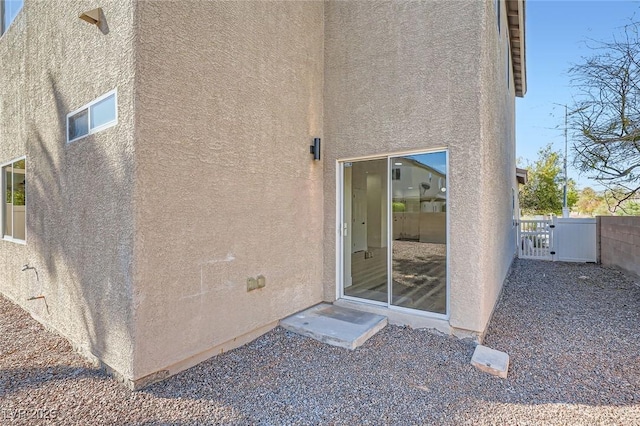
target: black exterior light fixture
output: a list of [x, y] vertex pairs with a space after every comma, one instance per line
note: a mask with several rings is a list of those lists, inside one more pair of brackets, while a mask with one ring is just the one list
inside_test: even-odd
[[313, 156], [314, 160], [319, 161], [321, 157], [321, 139], [319, 138], [314, 138], [313, 141], [313, 145], [310, 146], [310, 153], [314, 155]]

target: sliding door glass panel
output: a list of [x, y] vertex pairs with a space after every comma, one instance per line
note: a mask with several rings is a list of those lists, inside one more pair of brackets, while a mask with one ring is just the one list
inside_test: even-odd
[[390, 158], [391, 181], [392, 243], [392, 304], [398, 306], [442, 314], [446, 314], [447, 287], [446, 266], [447, 257], [446, 242], [447, 177], [446, 152], [439, 152]]
[[12, 195], [13, 179], [12, 168], [10, 165], [3, 168], [5, 188], [4, 189], [5, 200], [4, 207], [5, 210], [4, 215], [4, 225], [3, 236], [8, 237], [13, 237], [12, 225], [13, 221], [12, 217], [13, 207], [13, 193]]
[[388, 303], [388, 217], [387, 190], [388, 180], [386, 159], [344, 163], [343, 237], [344, 295], [385, 303]]
[[26, 204], [26, 161], [23, 159], [13, 163], [13, 177], [12, 198], [13, 210], [12, 214], [13, 230], [13, 238], [21, 240], [25, 240], [26, 230], [26, 212], [25, 208]]

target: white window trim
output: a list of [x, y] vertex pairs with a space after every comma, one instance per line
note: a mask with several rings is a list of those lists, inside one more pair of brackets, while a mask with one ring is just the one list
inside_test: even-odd
[[[5, 215], [6, 185], [5, 180], [6, 178], [4, 173], [1, 173], [0, 180], [1, 189], [0, 192], [1, 200], [0, 207], [0, 226], [4, 227]], [[27, 236], [26, 217], [25, 218], [25, 240], [13, 238], [13, 236], [9, 237], [3, 235], [2, 240], [11, 242], [23, 245], [26, 245]], [[4, 163], [0, 163], [0, 171], [5, 167], [10, 165], [18, 161], [25, 160], [26, 165], [26, 155], [11, 160]], [[28, 195], [25, 201], [25, 212], [29, 211], [28, 210], [28, 204], [29, 199]], [[2, 234], [4, 234], [4, 228], [0, 229]]]
[[512, 200], [512, 228], [516, 228], [518, 224], [518, 219], [519, 219], [516, 215], [517, 208], [519, 204], [516, 201], [517, 194], [515, 188], [513, 187], [511, 188]]
[[[77, 109], [67, 114], [66, 119], [66, 140], [68, 144], [84, 138], [90, 135], [114, 126], [118, 124], [118, 101], [117, 88], [110, 91]], [[112, 95], [114, 96], [115, 108], [115, 116], [114, 120], [94, 128], [91, 128], [91, 107]], [[69, 118], [87, 109], [87, 117], [88, 133], [69, 140]]]

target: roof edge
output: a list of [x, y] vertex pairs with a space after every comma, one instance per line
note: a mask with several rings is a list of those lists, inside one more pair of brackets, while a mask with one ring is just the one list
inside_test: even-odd
[[507, 11], [507, 15], [509, 34], [509, 39], [516, 96], [523, 97], [526, 93], [527, 88], [526, 79], [526, 51], [525, 28], [525, 6], [526, 0], [506, 0]]

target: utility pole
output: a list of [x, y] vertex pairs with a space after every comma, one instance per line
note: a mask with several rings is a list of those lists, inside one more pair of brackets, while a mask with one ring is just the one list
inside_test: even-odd
[[566, 104], [552, 103], [555, 105], [561, 106], [565, 109], [564, 132], [564, 160], [563, 164], [564, 174], [563, 197], [563, 204], [562, 215], [564, 218], [568, 218], [570, 214], [570, 210], [568, 206], [568, 172], [567, 168], [568, 150], [568, 116], [583, 111], [589, 107], [587, 106], [583, 106], [574, 110], [570, 112], [568, 110], [568, 105]]
[[567, 168], [568, 150], [568, 116], [573, 113], [578, 112], [584, 108], [573, 111], [569, 113], [567, 104], [552, 103], [556, 105], [564, 107], [565, 112], [564, 123], [564, 155], [563, 168], [564, 174], [563, 195], [563, 199], [562, 218], [568, 218], [570, 214], [570, 210], [568, 206], [568, 172]]
[[564, 177], [563, 200], [563, 218], [569, 218], [568, 197], [568, 175], [567, 168], [568, 146], [568, 107], [565, 103], [565, 119], [564, 136], [565, 140], [564, 153]]

